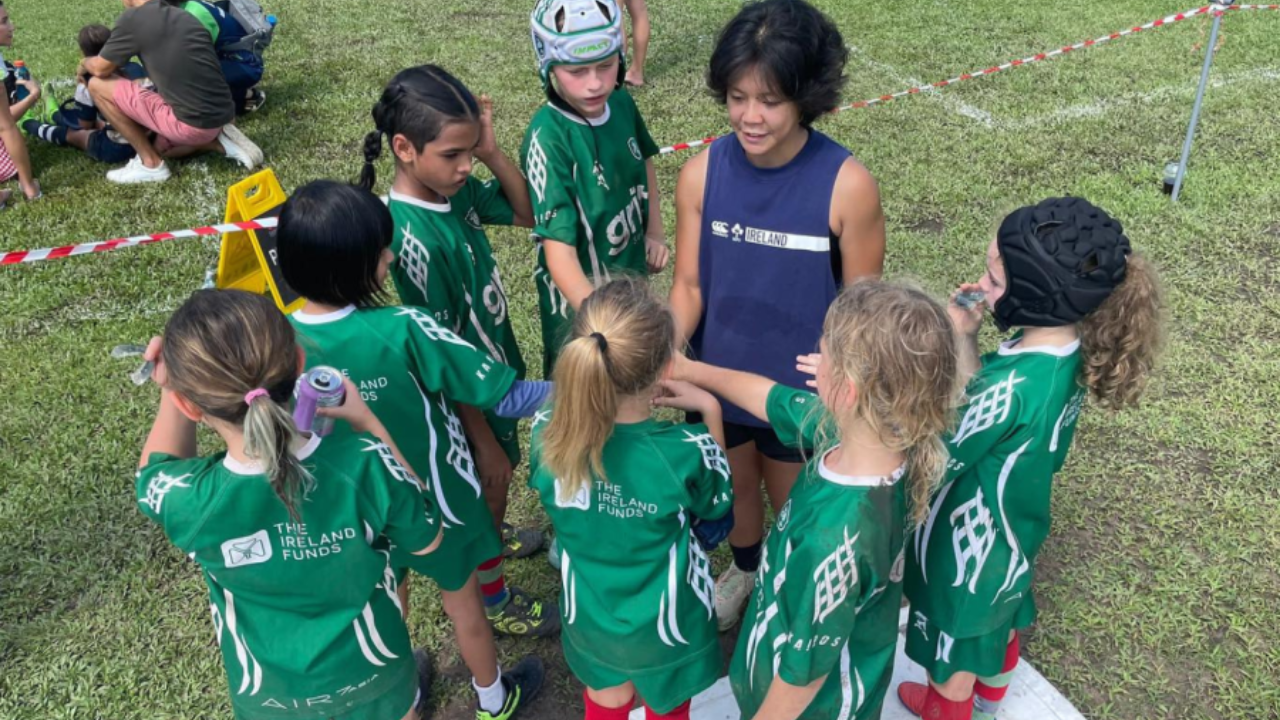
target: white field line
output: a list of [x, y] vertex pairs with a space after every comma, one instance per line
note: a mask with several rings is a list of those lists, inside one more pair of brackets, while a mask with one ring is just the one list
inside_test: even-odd
[[[1101, 116], [1120, 108], [1182, 98], [1191, 99], [1196, 94], [1197, 86], [1193, 78], [1184, 83], [1164, 86], [1151, 91], [1125, 94], [1093, 102], [1064, 107], [1044, 114], [1013, 120], [1005, 120], [998, 123], [1001, 128], [1014, 131], [1038, 128], [1048, 125]], [[1248, 83], [1264, 83], [1280, 81], [1280, 68], [1259, 68], [1234, 73], [1209, 80], [1209, 89], [1213, 89]]]
[[[1153, 103], [1173, 99], [1194, 97], [1196, 90], [1194, 78], [1185, 83], [1173, 84], [1140, 93], [1128, 93], [1092, 102], [1069, 106], [1034, 116], [1016, 119], [997, 118], [992, 113], [959, 100], [951, 95], [951, 89], [931, 89], [922, 94], [933, 95], [954, 113], [971, 119], [989, 130], [1019, 131], [1038, 128], [1048, 125], [1101, 116], [1119, 108]], [[1211, 79], [1208, 88], [1213, 89], [1248, 83], [1266, 83], [1280, 81], [1280, 68], [1257, 68], [1252, 70], [1242, 71]], [[918, 86], [924, 84], [916, 78], [899, 72], [893, 65], [875, 60], [859, 48], [851, 45], [849, 49], [852, 56], [865, 66], [883, 73], [895, 82]]]
[[[39, 317], [18, 321], [0, 331], [0, 335], [19, 335], [88, 323], [111, 322], [168, 317], [185, 301], [185, 297], [152, 298], [132, 304], [116, 300], [88, 300], [85, 304], [68, 307], [55, 312], [50, 316]], [[126, 338], [119, 338], [118, 343], [145, 343], [146, 338]]]
[[[986, 111], [955, 98], [949, 89], [929, 88], [924, 94], [937, 98], [946, 107], [953, 112], [973, 120], [989, 129], [997, 126], [998, 122]], [[866, 66], [884, 73], [896, 84], [918, 87], [926, 83], [915, 77], [902, 74], [893, 65], [875, 60], [860, 48], [851, 45], [847, 47], [853, 56]]]

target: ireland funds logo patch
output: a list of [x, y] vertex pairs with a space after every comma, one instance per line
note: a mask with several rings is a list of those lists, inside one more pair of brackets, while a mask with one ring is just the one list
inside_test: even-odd
[[223, 543], [221, 547], [226, 567], [230, 568], [261, 563], [271, 560], [273, 553], [272, 546], [268, 532], [264, 529], [249, 536], [229, 540]]

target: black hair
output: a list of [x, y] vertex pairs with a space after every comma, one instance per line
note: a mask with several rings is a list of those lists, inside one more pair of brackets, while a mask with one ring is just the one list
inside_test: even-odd
[[730, 85], [744, 72], [756, 67], [776, 91], [798, 106], [802, 125], [807, 128], [819, 117], [837, 107], [846, 79], [844, 73], [848, 52], [839, 30], [829, 18], [804, 0], [765, 0], [748, 4], [722, 29], [711, 57], [707, 80], [708, 87], [719, 102], [725, 105]]
[[474, 96], [461, 81], [436, 65], [424, 65], [401, 70], [387, 85], [372, 112], [375, 130], [366, 136], [363, 150], [365, 162], [358, 181], [361, 187], [372, 191], [376, 177], [374, 163], [382, 152], [382, 136], [386, 136], [389, 145], [396, 134], [405, 136], [418, 151], [438, 137], [444, 126], [454, 122], [478, 122], [481, 116], [479, 104]]
[[97, 56], [109, 40], [111, 32], [106, 26], [99, 24], [92, 24], [82, 27], [78, 34], [77, 41], [83, 56], [87, 58]]
[[277, 232], [278, 261], [285, 280], [292, 289], [309, 300], [328, 305], [366, 307], [381, 304], [385, 297], [385, 290], [377, 281], [377, 269], [382, 253], [392, 242], [394, 227], [388, 206], [368, 190], [342, 182], [319, 179], [299, 188], [282, 207]]

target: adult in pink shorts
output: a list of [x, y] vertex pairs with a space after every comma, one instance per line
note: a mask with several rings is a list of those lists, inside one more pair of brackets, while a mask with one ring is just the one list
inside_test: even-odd
[[[251, 169], [262, 161], [261, 151], [231, 124], [234, 117], [234, 103], [207, 29], [182, 7], [184, 0], [122, 0], [126, 8], [98, 56], [86, 58], [81, 66], [96, 106], [108, 122], [138, 153], [125, 167], [107, 172], [108, 180], [119, 183], [161, 182], [171, 176], [164, 158], [178, 158], [202, 152], [218, 152]], [[136, 56], [140, 58], [154, 87], [148, 88], [117, 75], [119, 68]], [[154, 144], [148, 135], [155, 133]]]

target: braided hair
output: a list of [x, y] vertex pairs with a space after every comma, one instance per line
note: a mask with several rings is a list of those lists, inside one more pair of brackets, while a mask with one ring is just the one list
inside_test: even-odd
[[366, 136], [363, 147], [364, 163], [358, 182], [361, 187], [372, 191], [376, 178], [375, 163], [382, 153], [382, 139], [385, 135], [389, 145], [396, 135], [403, 135], [419, 152], [427, 144], [436, 139], [447, 124], [458, 122], [479, 122], [481, 115], [479, 104], [474, 96], [461, 81], [436, 65], [423, 65], [403, 70], [391, 79], [371, 113], [375, 130]]

